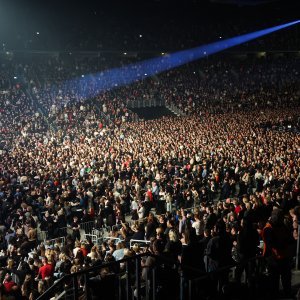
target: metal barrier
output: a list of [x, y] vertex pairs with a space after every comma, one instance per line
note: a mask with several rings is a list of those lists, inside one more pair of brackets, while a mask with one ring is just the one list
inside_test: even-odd
[[67, 227], [61, 227], [63, 228], [59, 228], [57, 231], [57, 235], [60, 236], [68, 236], [66, 235], [71, 234], [71, 229]]
[[80, 229], [85, 231], [85, 233], [91, 233], [92, 231], [95, 227], [95, 221], [89, 221], [91, 222], [80, 223]]
[[38, 241], [45, 241], [47, 238], [47, 231], [38, 231], [37, 234]]
[[111, 232], [112, 229], [111, 226], [105, 226], [107, 227], [103, 227], [102, 229], [107, 232], [109, 232], [107, 233]]
[[65, 244], [65, 237], [63, 236], [64, 237], [54, 238], [56, 239], [46, 240], [45, 242], [45, 246], [53, 246], [54, 248], [55, 244], [61, 244], [61, 246], [64, 246]]
[[[196, 268], [189, 266], [179, 266], [178, 262], [164, 256], [158, 256], [147, 253], [130, 257], [113, 262], [100, 265], [71, 274], [65, 275], [54, 283], [45, 293], [38, 297], [38, 300], [47, 300], [53, 297], [57, 298], [65, 290], [66, 299], [90, 299], [99, 298], [100, 293], [109, 293], [110, 299], [114, 300], [145, 299], [178, 299], [182, 300], [203, 299], [213, 296], [213, 299], [220, 299], [226, 291], [217, 282], [222, 279], [223, 275], [232, 268], [237, 267], [242, 267], [241, 263], [224, 267], [210, 273], [206, 273]], [[262, 271], [259, 266], [262, 257], [254, 257], [244, 262], [243, 264], [253, 262], [256, 267], [253, 273], [249, 274], [255, 281], [252, 287], [243, 286], [243, 294], [251, 293], [252, 299], [257, 299], [261, 292], [260, 288], [255, 284], [260, 282]], [[147, 267], [149, 272], [145, 272], [145, 277], [141, 279], [141, 259], [151, 256], [155, 259], [155, 266], [151, 267]], [[96, 278], [100, 271], [104, 268], [111, 270], [110, 274], [100, 279]], [[234, 293], [232, 298], [227, 294], [226, 299], [236, 298], [237, 295], [240, 296], [241, 290], [238, 288], [231, 291]], [[263, 289], [269, 290], [264, 284], [260, 284]], [[184, 272], [192, 272], [192, 278]], [[123, 264], [124, 268], [119, 267]]]
[[[67, 236], [67, 235], [72, 233], [72, 229], [68, 227], [64, 227], [56, 229], [53, 235], [54, 236], [58, 238]], [[37, 238], [40, 242], [48, 240], [48, 231], [39, 231], [38, 229], [37, 234]], [[55, 239], [54, 237], [53, 239]]]
[[98, 236], [96, 237], [98, 238], [102, 238], [104, 236], [105, 232], [103, 229], [98, 230], [100, 229], [93, 229], [91, 234], [94, 235]]
[[[110, 240], [114, 239], [116, 244], [121, 241], [123, 241], [122, 239], [118, 238], [110, 237], [108, 236], [112, 229], [118, 227], [115, 225], [112, 227], [109, 226], [103, 227], [99, 229], [95, 229], [95, 224], [94, 220], [89, 222], [81, 223], [79, 228], [85, 232], [83, 235], [85, 240], [89, 237], [91, 237], [92, 242], [97, 244], [99, 245], [104, 241]], [[58, 229], [56, 234], [60, 236], [56, 237], [58, 238], [48, 239], [48, 232], [46, 231], [38, 231], [37, 234], [38, 240], [39, 242], [43, 242], [44, 244], [49, 246], [53, 246], [57, 243], [61, 243], [63, 247], [65, 243], [65, 238], [68, 234], [72, 234], [72, 229], [69, 227], [64, 227]]]
[[122, 239], [108, 236], [109, 233], [108, 228], [103, 228], [101, 229], [93, 229], [91, 233], [85, 234], [84, 237], [86, 239], [90, 237], [93, 243], [98, 245], [100, 246], [103, 241], [114, 240], [116, 244], [121, 241], [123, 241]]
[[[80, 228], [83, 232], [81, 234], [82, 237], [86, 237], [90, 235], [95, 235], [97, 236], [97, 240], [104, 238], [107, 240], [107, 235], [109, 235], [112, 229], [118, 229], [117, 225], [101, 227], [97, 229], [96, 219], [92, 221], [86, 222], [80, 224]], [[72, 230], [69, 225], [68, 227], [65, 227], [57, 229], [57, 231], [55, 235], [59, 237], [65, 237], [69, 234], [72, 234]], [[37, 234], [39, 242], [43, 242], [47, 240], [48, 236], [48, 232], [46, 231], [38, 231]], [[147, 221], [147, 217], [137, 220], [130, 220], [126, 222], [129, 226], [131, 226], [135, 224], [139, 224], [143, 223]], [[183, 210], [188, 210], [193, 212], [196, 207], [199, 208], [199, 206], [193, 206], [193, 207], [185, 209]]]
[[180, 108], [172, 102], [164, 105], [166, 106], [166, 107], [175, 114], [181, 116], [186, 116], [186, 113]]
[[120, 238], [112, 237], [103, 237], [103, 239], [101, 240], [106, 241], [114, 240], [116, 245], [117, 244], [120, 242], [125, 241]]
[[[97, 235], [99, 239], [101, 237], [102, 237], [106, 234], [110, 233], [112, 229], [118, 228], [117, 224], [112, 226], [97, 227], [97, 222], [98, 221], [94, 220], [88, 222], [80, 223], [80, 230], [85, 231], [81, 233], [83, 234], [82, 235], [88, 234]], [[56, 235], [59, 237], [66, 236], [69, 234], [72, 234], [72, 230], [69, 225], [68, 227], [59, 228]], [[147, 221], [147, 217], [137, 220], [130, 220], [126, 222], [129, 226], [131, 226], [135, 224], [139, 224], [143, 223]], [[38, 239], [39, 241], [43, 241], [47, 240], [47, 231], [38, 231]], [[194, 207], [184, 209], [185, 211], [188, 210], [193, 212], [195, 208], [199, 208], [199, 206], [192, 206]]]
[[100, 239], [102, 239], [97, 236], [98, 235], [92, 234], [86, 234], [84, 235], [85, 239], [90, 238], [93, 243], [99, 245], [100, 245], [99, 240]]
[[[249, 280], [253, 281], [251, 287], [256, 279], [257, 280], [264, 271], [264, 259], [262, 256], [258, 256], [249, 259], [241, 263], [237, 263], [223, 267], [211, 272], [206, 273], [199, 277], [190, 279], [189, 276], [183, 277], [183, 273], [181, 274], [180, 295], [180, 300], [184, 300], [186, 299], [190, 300], [195, 299], [207, 299], [207, 297], [213, 297], [213, 299], [219, 299], [220, 295], [224, 294], [224, 286], [230, 282], [229, 277], [229, 272], [237, 269], [235, 268], [245, 269], [247, 265], [251, 264], [253, 268], [251, 272], [245, 272], [244, 284], [246, 284]], [[235, 281], [236, 277], [231, 280]]]
[[127, 100], [127, 102], [126, 104], [128, 108], [138, 108], [153, 107], [157, 107], [164, 106], [165, 104], [165, 100], [162, 98], [158, 98], [153, 95], [149, 97], [151, 98], [146, 99], [142, 98], [133, 100], [134, 99]]
[[129, 226], [131, 226], [137, 224], [138, 224], [138, 225], [146, 222], [148, 218], [149, 217], [144, 217], [144, 218], [136, 220], [130, 220], [127, 222]]
[[[131, 249], [133, 245], [131, 244], [137, 244], [141, 247], [139, 248], [146, 248], [149, 243], [150, 245], [150, 241], [144, 240], [139, 240], [131, 239], [130, 242], [130, 247]], [[145, 244], [144, 246], [140, 246], [140, 244]]]
[[108, 228], [102, 227], [104, 228], [98, 229], [93, 229], [91, 233], [92, 235], [96, 235], [98, 239], [103, 238], [109, 236], [110, 230], [111, 232], [110, 227]]

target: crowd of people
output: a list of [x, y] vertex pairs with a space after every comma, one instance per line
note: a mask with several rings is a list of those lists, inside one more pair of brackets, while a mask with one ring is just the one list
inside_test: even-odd
[[[145, 251], [137, 244], [130, 248], [130, 239], [150, 241], [150, 253], [165, 256], [182, 265], [185, 278], [193, 278], [197, 276], [187, 268], [193, 266], [205, 274], [235, 262], [243, 262], [259, 253], [265, 256], [271, 279], [273, 297], [278, 295], [280, 274], [285, 295], [291, 295], [291, 270], [298, 230], [300, 191], [299, 187], [300, 143], [298, 132], [272, 130], [272, 126], [265, 128], [261, 124], [296, 120], [299, 116], [299, 59], [293, 58], [222, 62], [215, 60], [196, 63], [126, 86], [97, 94], [96, 85], [87, 84], [85, 88], [62, 84], [72, 77], [95, 69], [94, 61], [66, 66], [63, 61], [53, 60], [42, 66], [40, 62], [26, 68], [23, 84], [15, 85], [11, 74], [6, 68], [1, 75], [6, 86], [0, 96], [2, 142], [8, 147], [2, 147], [0, 165], [1, 283], [2, 295], [35, 299], [58, 278], [95, 265], [119, 260]], [[164, 117], [158, 120], [137, 121], [134, 113], [127, 108], [128, 102], [154, 95], [175, 104], [187, 113], [185, 117]], [[112, 240], [99, 244], [83, 237], [79, 224], [94, 221], [95, 228], [111, 227], [110, 236], [121, 240], [117, 244]], [[47, 239], [55, 239], [62, 236], [61, 228], [69, 227], [65, 243], [41, 243], [38, 237], [40, 232], [47, 232]], [[85, 89], [93, 89], [94, 97], [84, 102], [81, 91]], [[155, 264], [155, 260], [147, 259], [141, 263], [149, 271]], [[36, 111], [37, 103], [47, 111], [46, 117]], [[234, 278], [239, 283], [242, 271], [238, 269]], [[221, 284], [226, 284], [227, 278], [223, 275]], [[246, 273], [250, 273], [251, 265], [247, 264]], [[260, 241], [265, 245], [259, 250]]]

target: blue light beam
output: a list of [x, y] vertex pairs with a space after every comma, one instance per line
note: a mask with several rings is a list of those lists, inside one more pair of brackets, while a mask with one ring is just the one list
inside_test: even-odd
[[[177, 52], [167, 55], [150, 59], [118, 68], [111, 69], [98, 73], [87, 75], [83, 77], [76, 78], [66, 83], [68, 85], [74, 86], [74, 84], [80, 88], [80, 98], [87, 99], [93, 97], [102, 92], [114, 88], [126, 85], [177, 67], [202, 58], [228, 49], [241, 44], [285, 28], [298, 24], [300, 20], [254, 32], [231, 38], [198, 47]], [[89, 84], [93, 82], [95, 89], [88, 88]]]

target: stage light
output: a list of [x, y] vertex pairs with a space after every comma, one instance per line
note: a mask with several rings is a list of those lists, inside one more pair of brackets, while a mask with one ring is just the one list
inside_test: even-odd
[[41, 33], [37, 32], [36, 31], [36, 35], [39, 35]]
[[[102, 92], [117, 86], [123, 86], [135, 82], [148, 76], [152, 76], [188, 63], [208, 56], [228, 49], [285, 28], [298, 24], [300, 20], [273, 27], [235, 37], [218, 41], [210, 44], [169, 54], [162, 52], [163, 57], [161, 56], [140, 62], [130, 64], [119, 68], [115, 68], [91, 75], [86, 75], [85, 78], [76, 78], [65, 83], [67, 85], [74, 86], [79, 86], [81, 89], [81, 97], [87, 99], [93, 97]], [[85, 89], [86, 84], [95, 81], [91, 78], [96, 78], [97, 86], [93, 89]], [[97, 81], [100, 77], [102, 79]]]
[[17, 77], [16, 76], [13, 77], [16, 81]]

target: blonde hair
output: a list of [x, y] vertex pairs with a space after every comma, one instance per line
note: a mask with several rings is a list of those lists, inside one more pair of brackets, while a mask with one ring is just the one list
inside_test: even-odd
[[9, 258], [7, 260], [7, 265], [10, 270], [13, 266], [14, 262], [14, 260], [10, 258]]
[[126, 257], [130, 256], [133, 256], [134, 255], [133, 251], [127, 248], [125, 248], [124, 251], [124, 256], [128, 256]]
[[60, 253], [59, 256], [59, 260], [64, 260], [62, 261], [66, 260], [66, 256], [65, 253]]
[[98, 258], [98, 255], [96, 251], [91, 251], [89, 255], [92, 260], [94, 260]]
[[42, 280], [41, 279], [38, 283], [38, 291], [40, 294], [44, 293], [46, 289], [45, 284], [46, 283]]
[[170, 241], [177, 242], [179, 239], [178, 235], [176, 231], [171, 229], [169, 232], [169, 237]]

